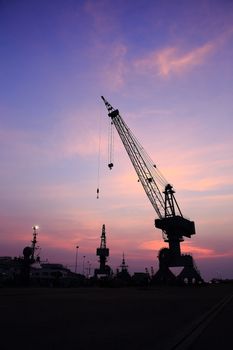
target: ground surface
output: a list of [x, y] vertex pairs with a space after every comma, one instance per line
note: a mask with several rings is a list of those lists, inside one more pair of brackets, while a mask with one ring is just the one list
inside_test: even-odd
[[[2, 350], [29, 349], [38, 350], [72, 349], [87, 350], [97, 349], [122, 350], [139, 350], [206, 349], [233, 349], [231, 338], [233, 310], [233, 285], [213, 285], [211, 286], [187, 287], [160, 287], [151, 289], [135, 288], [80, 288], [62, 289], [48, 288], [8, 289], [4, 288], [0, 289], [0, 328], [1, 332], [0, 345]], [[204, 318], [204, 328], [198, 336], [193, 334], [191, 344], [182, 345], [182, 341]], [[207, 315], [212, 309], [224, 300], [223, 306], [211, 318]]]

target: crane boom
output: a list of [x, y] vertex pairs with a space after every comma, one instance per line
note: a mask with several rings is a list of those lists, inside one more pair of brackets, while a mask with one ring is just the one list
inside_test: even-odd
[[151, 165], [150, 167], [142, 156], [143, 149], [133, 134], [120, 115], [118, 110], [113, 108], [102, 96], [102, 98], [108, 110], [109, 114], [108, 114], [116, 128], [126, 150], [137, 174], [140, 181], [147, 195], [159, 218], [162, 218], [162, 214], [165, 210], [164, 200], [162, 195], [153, 177], [152, 172]]
[[159, 218], [167, 217], [175, 215], [175, 208], [174, 203], [175, 203], [179, 213], [182, 216], [181, 212], [176, 201], [175, 202], [171, 196], [168, 196], [169, 201], [165, 202], [162, 194], [155, 180], [155, 178], [159, 181], [164, 185], [166, 184], [165, 188], [172, 190], [172, 186], [168, 184], [165, 179], [154, 164], [146, 153], [144, 149], [122, 118], [119, 113], [119, 110], [115, 109], [107, 102], [103, 96], [101, 96], [108, 110], [109, 114], [108, 114], [116, 128], [124, 146], [127, 152], [136, 172], [141, 183], [147, 195]]

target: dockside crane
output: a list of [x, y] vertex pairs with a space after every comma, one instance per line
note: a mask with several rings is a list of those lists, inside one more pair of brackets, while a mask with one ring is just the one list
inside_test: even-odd
[[102, 231], [100, 243], [100, 247], [98, 247], [96, 251], [96, 255], [99, 256], [99, 260], [100, 266], [99, 264], [99, 269], [95, 269], [95, 276], [98, 277], [110, 277], [111, 273], [111, 268], [105, 263], [107, 263], [107, 259], [109, 256], [109, 248], [107, 248], [106, 243], [106, 235], [105, 224], [103, 224], [102, 229]]
[[[118, 133], [138, 176], [138, 180], [142, 185], [158, 217], [155, 221], [155, 227], [162, 230], [164, 241], [168, 243], [168, 248], [162, 248], [159, 252], [159, 269], [153, 278], [155, 282], [159, 282], [168, 283], [176, 280], [180, 280], [189, 283], [198, 283], [203, 281], [195, 265], [191, 255], [181, 254], [180, 243], [184, 241], [184, 237], [192, 238], [190, 237], [195, 234], [195, 226], [194, 222], [184, 218], [180, 208], [175, 197], [175, 192], [172, 185], [168, 183], [146, 152], [125, 122], [121, 116], [118, 109], [113, 108], [111, 104], [102, 96], [101, 97], [108, 111], [108, 115], [111, 119], [111, 122], [115, 127]], [[176, 277], [168, 267], [183, 267], [181, 273]], [[162, 192], [160, 189], [161, 185], [163, 188]], [[111, 168], [114, 166], [111, 162]]]

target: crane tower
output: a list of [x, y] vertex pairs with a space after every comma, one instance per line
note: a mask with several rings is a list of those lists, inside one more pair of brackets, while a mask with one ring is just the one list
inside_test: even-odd
[[99, 262], [100, 264], [99, 269], [95, 269], [95, 276], [98, 277], [109, 277], [111, 273], [111, 270], [109, 266], [107, 264], [106, 266], [107, 259], [109, 255], [109, 248], [107, 248], [106, 243], [106, 237], [105, 224], [103, 224], [102, 228], [102, 232], [101, 237], [100, 246], [96, 251], [96, 255], [99, 256]]
[[[175, 192], [172, 185], [168, 183], [129, 128], [121, 116], [118, 109], [114, 109], [108, 101], [102, 95], [101, 97], [108, 111], [108, 115], [111, 119], [112, 123], [115, 127], [128, 154], [128, 155], [147, 196], [156, 212], [158, 217], [155, 221], [155, 227], [162, 230], [164, 241], [168, 243], [168, 248], [162, 248], [159, 253], [159, 269], [153, 278], [155, 282], [163, 282], [165, 283], [176, 280], [187, 280], [188, 283], [198, 283], [202, 281], [200, 274], [195, 265], [192, 256], [181, 254], [180, 244], [184, 241], [184, 237], [191, 238], [195, 233], [195, 223], [183, 217], [182, 213], [175, 197]], [[179, 276], [176, 277], [168, 267], [184, 267]], [[114, 164], [110, 163], [112, 168]], [[161, 185], [164, 190], [161, 190]]]

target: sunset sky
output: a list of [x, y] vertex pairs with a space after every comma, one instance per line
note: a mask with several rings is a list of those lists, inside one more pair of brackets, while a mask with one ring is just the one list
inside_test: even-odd
[[[107, 111], [101, 99], [101, 94], [115, 107], [168, 181], [176, 189], [176, 196], [184, 216], [195, 221], [196, 235], [182, 243], [182, 252], [191, 252], [205, 280], [214, 277], [233, 278], [233, 105], [233, 2], [229, 0], [58, 0], [0, 0], [0, 255], [19, 256], [32, 238], [32, 225], [41, 225], [38, 236], [42, 260], [64, 263], [74, 270], [75, 248], [78, 244], [78, 270], [82, 271], [83, 255], [93, 269], [99, 265], [95, 253], [100, 243], [102, 224], [106, 224], [107, 244], [110, 249], [109, 265], [115, 270], [120, 264], [124, 253], [131, 272], [145, 271], [145, 267], [158, 269], [157, 251], [166, 245], [159, 230], [154, 228], [155, 212], [144, 192], [119, 137], [115, 131], [114, 166], [111, 171], [107, 168], [108, 132], [108, 121]], [[96, 199], [96, 190], [99, 185], [101, 198]]]

